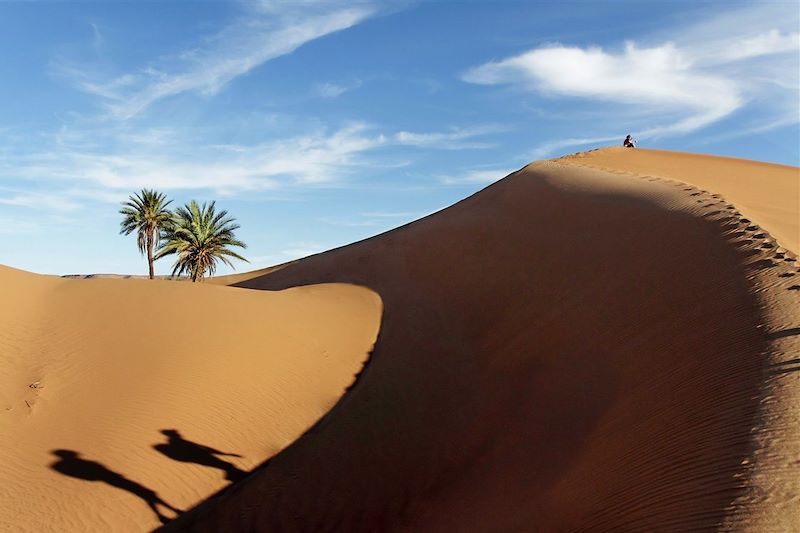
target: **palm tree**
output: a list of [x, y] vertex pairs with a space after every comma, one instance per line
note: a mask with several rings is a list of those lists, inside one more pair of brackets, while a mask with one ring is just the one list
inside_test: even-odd
[[140, 193], [130, 196], [128, 201], [122, 203], [123, 208], [118, 212], [124, 216], [121, 226], [120, 234], [128, 235], [137, 230], [137, 243], [140, 253], [147, 255], [150, 279], [154, 279], [153, 254], [154, 247], [158, 247], [160, 232], [172, 221], [172, 214], [167, 208], [171, 201], [166, 201], [165, 195], [154, 190], [142, 189]]
[[206, 273], [213, 275], [219, 261], [233, 267], [230, 258], [248, 261], [229, 247], [247, 248], [245, 244], [235, 238], [234, 231], [240, 227], [232, 217], [228, 217], [227, 211], [216, 212], [214, 202], [200, 206], [194, 199], [183, 207], [177, 208], [173, 216], [172, 223], [165, 228], [162, 235], [163, 242], [156, 255], [156, 259], [173, 254], [177, 255], [172, 274], [176, 275], [188, 274], [193, 282], [202, 281]]

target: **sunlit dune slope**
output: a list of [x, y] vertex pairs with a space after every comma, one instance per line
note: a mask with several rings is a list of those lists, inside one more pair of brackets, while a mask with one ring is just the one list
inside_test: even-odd
[[762, 162], [700, 154], [689, 154], [662, 150], [642, 149], [632, 150], [620, 147], [616, 147], [576, 154], [562, 159], [567, 162], [599, 168], [682, 181], [719, 194], [737, 206], [742, 214], [753, 219], [783, 245], [796, 253], [800, 252], [800, 168]]
[[330, 409], [361, 370], [376, 337], [381, 317], [381, 298], [367, 289], [341, 284], [320, 285], [270, 293], [182, 282], [110, 279], [73, 280], [35, 275], [0, 266], [0, 436], [0, 531], [147, 531], [159, 526], [158, 514], [167, 518], [209, 496], [292, 442]]
[[[651, 169], [644, 153], [634, 175], [613, 149], [603, 161], [614, 173], [551, 161], [533, 164], [450, 208], [383, 235], [293, 263], [275, 271], [238, 276], [238, 286], [272, 290], [317, 283], [344, 282], [370, 287], [382, 296], [384, 321], [371, 361], [355, 386], [320, 424], [242, 482], [168, 525], [166, 530], [221, 531], [666, 531], [714, 529], [791, 531], [800, 529], [800, 438], [800, 365], [798, 359], [800, 277], [794, 254], [777, 249], [770, 232], [791, 240], [792, 203], [773, 211], [766, 199], [783, 187], [783, 177], [763, 181], [763, 187], [727, 186], [728, 170], [769, 175], [771, 166], [725, 159], [704, 160], [702, 173], [694, 155], [660, 155]], [[745, 219], [737, 204], [753, 207]], [[713, 160], [727, 170], [716, 175]]]

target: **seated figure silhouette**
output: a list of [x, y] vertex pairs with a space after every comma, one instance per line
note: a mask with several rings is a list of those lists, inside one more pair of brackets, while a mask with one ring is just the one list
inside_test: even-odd
[[165, 429], [160, 432], [168, 438], [167, 442], [154, 445], [153, 448], [168, 457], [176, 461], [194, 463], [219, 469], [225, 472], [226, 480], [234, 482], [242, 479], [248, 474], [232, 464], [216, 456], [241, 457], [240, 455], [224, 452], [184, 439], [176, 429]]
[[100, 463], [81, 458], [77, 451], [59, 449], [50, 452], [60, 459], [50, 465], [53, 470], [68, 476], [89, 481], [100, 481], [120, 489], [127, 491], [145, 501], [156, 515], [163, 525], [171, 520], [159, 510], [159, 505], [179, 515], [182, 511], [172, 506], [159, 497], [156, 492], [120, 474], [109, 469]]
[[631, 135], [629, 135], [631, 134], [627, 135], [623, 142], [623, 146], [629, 148], [634, 148], [636, 147], [635, 142]]

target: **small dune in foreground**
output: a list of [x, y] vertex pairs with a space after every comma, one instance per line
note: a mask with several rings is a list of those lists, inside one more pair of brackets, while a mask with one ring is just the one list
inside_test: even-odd
[[149, 531], [236, 480], [299, 437], [332, 407], [363, 367], [375, 339], [381, 318], [381, 298], [367, 289], [344, 284], [329, 284], [267, 293], [180, 282], [114, 279], [65, 279], [37, 275], [0, 267], [0, 281], [6, 304], [0, 310], [0, 529], [19, 531]]

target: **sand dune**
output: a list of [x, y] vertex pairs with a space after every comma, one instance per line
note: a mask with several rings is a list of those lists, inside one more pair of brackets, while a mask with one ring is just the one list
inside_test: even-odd
[[[777, 249], [772, 232], [790, 249], [798, 210], [791, 200], [774, 198], [795, 185], [798, 169], [677, 153], [623, 152], [611, 148], [576, 160], [535, 163], [448, 209], [391, 232], [266, 272], [229, 278], [240, 287], [274, 290], [309, 284], [347, 281], [379, 292], [385, 305], [383, 325], [370, 364], [355, 386], [321, 423], [238, 485], [168, 525], [167, 530], [220, 531], [554, 531], [558, 530], [635, 531], [706, 529], [790, 531], [800, 529], [800, 398], [798, 266], [793, 253]], [[580, 167], [588, 161], [613, 172]]]
[[[576, 157], [535, 163], [448, 209], [377, 237], [274, 268], [214, 280], [234, 287], [116, 279], [65, 280], [0, 269], [0, 285], [14, 305], [0, 309], [0, 400], [7, 409], [0, 420], [0, 526], [16, 530], [142, 530], [159, 524], [150, 505], [172, 518], [165, 504], [184, 510], [220, 488], [217, 494], [168, 524], [165, 530], [222, 531], [670, 531], [694, 529], [785, 531], [800, 530], [800, 270], [793, 245], [799, 208], [787, 196], [797, 184], [798, 169], [687, 154], [607, 149]], [[355, 385], [342, 397], [377, 335], [374, 352]], [[243, 472], [272, 456], [243, 480]], [[288, 444], [330, 409], [311, 430]]]
[[0, 531], [148, 531], [159, 525], [159, 513], [166, 519], [204, 499], [289, 444], [327, 412], [360, 370], [377, 335], [381, 312], [380, 297], [367, 289], [346, 285], [324, 285], [267, 293], [177, 282], [111, 279], [68, 280], [0, 268], [0, 289], [7, 304], [0, 307]]
[[565, 162], [615, 171], [625, 171], [638, 175], [664, 178], [689, 183], [701, 189], [708, 189], [720, 195], [733, 204], [745, 216], [753, 219], [783, 245], [796, 253], [800, 252], [800, 169], [781, 165], [701, 154], [689, 154], [660, 150], [642, 149], [630, 150], [620, 147], [615, 147], [577, 154], [563, 158]]

